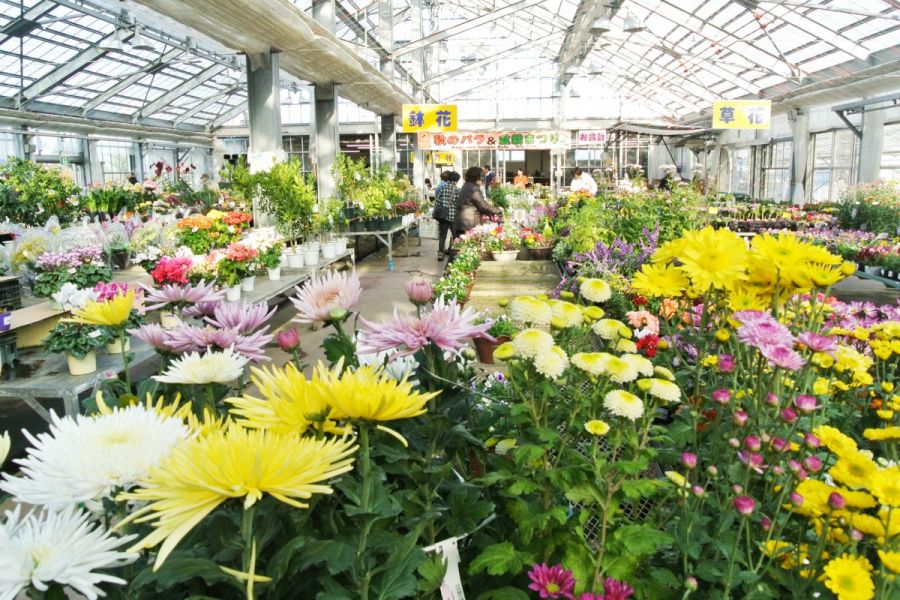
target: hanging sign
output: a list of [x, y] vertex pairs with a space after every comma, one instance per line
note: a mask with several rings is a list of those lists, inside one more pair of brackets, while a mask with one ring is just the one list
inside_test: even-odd
[[769, 129], [771, 125], [771, 100], [720, 100], [713, 103], [712, 129]]
[[607, 140], [607, 130], [582, 130], [577, 132], [575, 139], [576, 145], [596, 145], [605, 144]]
[[537, 131], [517, 132], [497, 131], [475, 132], [438, 133], [422, 132], [418, 133], [418, 148], [425, 150], [435, 150], [458, 149], [464, 150], [475, 149], [515, 150], [520, 149], [564, 149], [569, 147], [571, 143], [569, 132], [551, 131]]
[[431, 132], [448, 132], [457, 130], [457, 105], [453, 104], [404, 104], [402, 108], [402, 115], [403, 131], [409, 133], [430, 131]]
[[433, 152], [433, 160], [434, 164], [439, 165], [450, 165], [454, 163], [454, 152]]

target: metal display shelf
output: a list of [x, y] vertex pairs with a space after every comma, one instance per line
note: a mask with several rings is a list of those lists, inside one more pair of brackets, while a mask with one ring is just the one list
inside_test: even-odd
[[[369, 235], [373, 236], [383, 244], [385, 245], [388, 251], [388, 267], [389, 271], [393, 271], [394, 267], [393, 256], [393, 236], [397, 233], [402, 233], [404, 237], [404, 243], [406, 247], [406, 252], [405, 256], [409, 256], [409, 241], [410, 229], [419, 224], [420, 221], [427, 217], [417, 217], [388, 230], [376, 231], [346, 231], [342, 235], [358, 237]], [[419, 245], [421, 245], [421, 237], [418, 237], [419, 241]]]

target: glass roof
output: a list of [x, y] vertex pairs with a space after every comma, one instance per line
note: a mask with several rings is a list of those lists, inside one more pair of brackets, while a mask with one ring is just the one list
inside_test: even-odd
[[[784, 90], [900, 59], [900, 10], [892, 0], [437, 0], [337, 0], [337, 34], [372, 65], [388, 65], [396, 82], [407, 90], [424, 89], [431, 99], [459, 103], [462, 120], [553, 119], [563, 96], [564, 117], [675, 121], [709, 107], [714, 99], [765, 95], [774, 88]], [[147, 15], [133, 3], [107, 0], [0, 0], [0, 107], [195, 130], [211, 130], [239, 119], [247, 104], [243, 57], [196, 36], [172, 33], [157, 21], [137, 24], [131, 14]], [[308, 104], [310, 94], [288, 80], [283, 98], [299, 105]], [[381, 37], [382, 7], [390, 7], [392, 41]], [[312, 0], [289, 0], [301, 10], [310, 11]]]

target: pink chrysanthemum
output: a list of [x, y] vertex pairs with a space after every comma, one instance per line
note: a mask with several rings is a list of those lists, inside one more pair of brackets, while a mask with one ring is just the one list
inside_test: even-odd
[[201, 282], [196, 285], [189, 285], [167, 284], [158, 289], [144, 287], [146, 294], [145, 301], [148, 305], [145, 310], [156, 310], [164, 308], [179, 308], [199, 303], [221, 302], [224, 298], [224, 292], [215, 290], [213, 281], [209, 283]]
[[471, 309], [461, 310], [455, 299], [447, 303], [442, 297], [435, 301], [433, 310], [423, 313], [419, 318], [409, 315], [401, 315], [395, 310], [393, 319], [377, 324], [362, 318], [361, 322], [364, 327], [359, 345], [359, 353], [364, 354], [373, 354], [390, 351], [399, 351], [398, 355], [411, 355], [432, 343], [445, 351], [454, 351], [463, 347], [469, 339], [479, 338], [494, 339], [486, 334], [492, 323], [475, 324], [478, 314]]
[[831, 337], [822, 335], [812, 332], [805, 332], [799, 335], [798, 340], [812, 351], [817, 352], [831, 352], [837, 350], [838, 345], [835, 339]]
[[299, 314], [293, 320], [299, 323], [308, 324], [330, 321], [332, 311], [341, 310], [352, 312], [355, 308], [361, 294], [361, 286], [355, 271], [348, 273], [340, 273], [333, 270], [322, 276], [314, 276], [301, 287], [296, 287], [297, 295], [291, 299]]
[[633, 595], [634, 589], [626, 583], [615, 579], [609, 576], [604, 582], [604, 591], [603, 600], [626, 600]]
[[805, 363], [801, 355], [788, 346], [782, 345], [767, 345], [760, 346], [760, 353], [768, 360], [771, 365], [794, 371], [799, 370]]
[[138, 328], [128, 330], [129, 335], [130, 334], [152, 347], [159, 352], [171, 352], [168, 343], [170, 339], [169, 330], [164, 329], [158, 324], [144, 324]]
[[272, 341], [273, 336], [258, 332], [251, 335], [242, 335], [235, 329], [215, 329], [183, 325], [169, 331], [169, 338], [166, 343], [170, 352], [179, 353], [201, 352], [205, 351], [231, 349], [236, 353], [256, 362], [269, 360], [264, 351], [265, 346]]
[[565, 569], [559, 564], [550, 567], [545, 564], [535, 564], [527, 574], [531, 581], [528, 588], [538, 593], [539, 597], [543, 599], [564, 598], [572, 599], [574, 595], [575, 580], [571, 571]]
[[205, 319], [210, 325], [218, 328], [235, 330], [241, 334], [247, 334], [258, 329], [268, 321], [275, 314], [276, 309], [269, 310], [267, 303], [263, 302], [252, 304], [241, 302], [232, 302], [218, 304], [214, 309], [213, 316]]

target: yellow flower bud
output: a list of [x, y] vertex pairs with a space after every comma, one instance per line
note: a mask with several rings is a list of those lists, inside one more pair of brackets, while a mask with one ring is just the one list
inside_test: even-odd
[[728, 330], [724, 329], [718, 329], [715, 334], [716, 339], [720, 342], [726, 342], [730, 339], [731, 335]]

